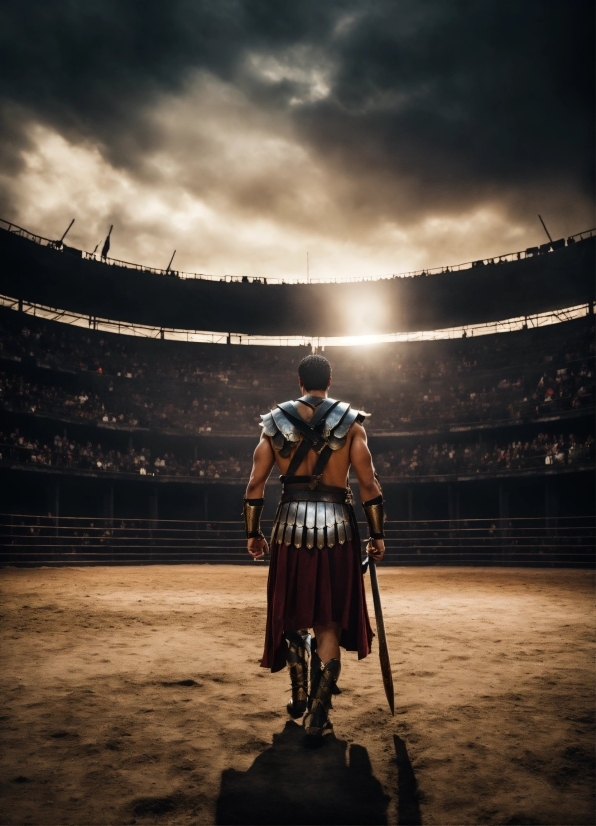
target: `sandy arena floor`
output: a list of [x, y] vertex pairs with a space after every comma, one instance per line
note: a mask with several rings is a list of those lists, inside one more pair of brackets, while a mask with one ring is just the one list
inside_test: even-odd
[[589, 824], [594, 822], [594, 578], [592, 572], [506, 569], [379, 569], [396, 691], [396, 717], [391, 717], [384, 698], [377, 653], [358, 664], [354, 654], [344, 655], [341, 688], [333, 717], [336, 734], [316, 753], [300, 747], [300, 729], [285, 715], [287, 676], [259, 669], [265, 608], [265, 567], [202, 566], [2, 570], [2, 691], [1, 824], [253, 823]]

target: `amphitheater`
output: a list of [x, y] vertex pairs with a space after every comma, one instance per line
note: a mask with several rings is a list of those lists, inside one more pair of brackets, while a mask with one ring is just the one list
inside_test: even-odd
[[[577, 824], [594, 822], [593, 574], [594, 570], [594, 230], [496, 258], [384, 279], [319, 284], [194, 275], [106, 260], [4, 222], [0, 226], [0, 473], [3, 489], [0, 538], [3, 633], [3, 823], [402, 823]], [[387, 555], [379, 572], [396, 692], [395, 718], [386, 709], [376, 653], [359, 664], [348, 655], [334, 719], [337, 739], [318, 754], [299, 751], [295, 723], [285, 721], [285, 677], [260, 670], [267, 564], [255, 564], [246, 553], [240, 509], [263, 412], [295, 395], [297, 362], [310, 351], [324, 352], [333, 365], [333, 394], [370, 413], [367, 434], [387, 505]], [[272, 477], [266, 493], [266, 523], [272, 520], [280, 486]]]

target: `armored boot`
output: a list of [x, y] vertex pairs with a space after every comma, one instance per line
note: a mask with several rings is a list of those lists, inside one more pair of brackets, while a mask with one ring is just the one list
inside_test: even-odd
[[328, 714], [331, 707], [332, 694], [337, 693], [337, 683], [341, 670], [340, 659], [333, 658], [323, 665], [322, 663], [315, 669], [314, 657], [311, 669], [311, 692], [309, 698], [308, 711], [303, 723], [305, 731], [304, 746], [315, 747], [321, 744], [324, 735], [332, 733], [333, 727], [328, 718]]
[[295, 719], [301, 718], [307, 708], [308, 698], [308, 661], [310, 654], [310, 634], [297, 631], [289, 631], [284, 634], [288, 644], [287, 664], [291, 681], [292, 699], [287, 705], [287, 710], [291, 717]]
[[[314, 636], [310, 643], [311, 660], [310, 667], [310, 689], [308, 703], [308, 710], [310, 710], [312, 704], [312, 700], [316, 692], [321, 676], [323, 665], [317, 651], [317, 642]], [[337, 695], [341, 694], [341, 689], [333, 682], [332, 691], [332, 695]], [[330, 702], [330, 708], [334, 708]]]

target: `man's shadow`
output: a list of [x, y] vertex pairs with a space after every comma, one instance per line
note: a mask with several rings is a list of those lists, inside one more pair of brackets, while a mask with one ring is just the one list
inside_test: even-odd
[[326, 736], [320, 749], [307, 749], [302, 746], [303, 729], [289, 720], [280, 734], [274, 735], [272, 746], [258, 756], [246, 773], [227, 768], [222, 774], [221, 791], [217, 802], [216, 823], [222, 826], [233, 824], [329, 824], [386, 824], [389, 796], [385, 795], [379, 781], [373, 776], [367, 749], [352, 743], [346, 760], [347, 743], [332, 735]]

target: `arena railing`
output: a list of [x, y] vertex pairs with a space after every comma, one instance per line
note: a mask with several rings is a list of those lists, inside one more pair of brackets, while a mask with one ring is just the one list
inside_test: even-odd
[[[485, 266], [514, 261], [546, 254], [554, 250], [594, 236], [596, 232], [596, 227], [558, 240], [522, 250], [453, 265], [423, 269], [379, 276], [370, 276], [308, 280], [299, 278], [251, 277], [236, 275], [217, 275], [202, 273], [194, 273], [148, 266], [109, 257], [103, 258], [83, 250], [78, 250], [83, 260], [95, 261], [151, 274], [188, 279], [207, 280], [231, 283], [247, 282], [256, 283], [345, 283], [417, 277], [450, 273], [481, 266]], [[0, 218], [0, 226], [7, 231], [44, 246], [48, 246], [58, 251], [70, 251], [74, 249], [59, 241], [50, 239], [31, 232], [11, 222]]]
[[326, 347], [441, 340], [497, 334], [542, 327], [565, 322], [584, 317], [595, 311], [596, 302], [590, 302], [546, 312], [514, 317], [506, 319], [441, 329], [358, 336], [276, 336], [254, 335], [225, 332], [189, 330], [140, 324], [82, 314], [31, 302], [0, 294], [0, 306], [38, 318], [101, 332], [145, 338], [199, 343], [272, 346], [310, 346], [313, 351]]
[[[109, 518], [58, 517], [15, 514], [1, 514], [0, 519], [0, 564], [14, 566], [64, 566], [172, 564], [257, 564], [247, 554], [243, 523], [238, 521], [196, 520], [183, 521]], [[391, 520], [386, 523], [386, 553], [384, 565], [400, 565], [594, 567], [595, 537], [594, 517], [580, 517], [399, 521]], [[271, 521], [264, 521], [265, 534], [271, 530]], [[366, 525], [360, 525], [361, 536], [366, 536]]]

